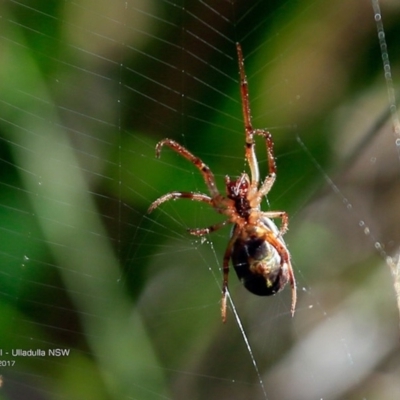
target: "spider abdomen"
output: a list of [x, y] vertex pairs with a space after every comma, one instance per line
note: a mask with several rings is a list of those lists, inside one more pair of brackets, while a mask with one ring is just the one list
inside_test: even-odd
[[243, 283], [247, 290], [254, 294], [261, 296], [267, 296], [275, 294], [284, 288], [288, 280], [288, 274], [286, 266], [282, 269], [281, 258], [276, 249], [263, 239], [256, 236], [244, 237], [242, 236], [237, 239], [233, 246], [233, 250], [231, 258], [235, 270], [238, 277]]

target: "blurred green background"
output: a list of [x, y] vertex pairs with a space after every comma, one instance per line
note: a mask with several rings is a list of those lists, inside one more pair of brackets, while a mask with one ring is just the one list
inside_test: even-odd
[[[244, 1], [193, 2], [177, 1], [5, 1], [0, 4], [0, 133], [1, 137], [0, 208], [0, 297], [1, 399], [222, 399], [399, 398], [398, 314], [393, 283], [386, 257], [396, 257], [399, 246], [398, 209], [400, 165], [390, 115], [382, 57], [371, 3], [355, 1], [260, 1], [250, 4]], [[228, 227], [202, 240], [188, 235], [186, 228], [209, 226], [222, 218], [203, 204], [186, 201], [168, 202], [148, 216], [148, 205], [162, 194], [174, 190], [206, 192], [206, 188], [196, 168], [167, 148], [157, 160], [154, 155], [155, 143], [166, 136], [175, 139], [205, 161], [213, 171], [222, 192], [225, 175], [238, 176], [244, 169], [244, 134], [239, 91], [235, 41], [242, 43], [248, 80], [254, 127], [267, 127], [273, 134], [279, 176], [263, 208], [289, 212], [291, 229], [286, 236], [298, 282], [298, 307], [294, 320], [290, 316], [290, 289], [272, 298], [257, 298], [246, 291], [231, 272], [230, 293], [253, 352], [252, 360], [231, 304], [226, 325], [221, 324], [219, 312], [222, 256], [230, 234]], [[381, 3], [394, 89], [398, 89], [399, 69], [400, 6], [394, 0]], [[12, 349], [71, 349], [68, 357], [16, 357]], [[262, 177], [267, 173], [265, 146], [260, 139], [256, 144]]]

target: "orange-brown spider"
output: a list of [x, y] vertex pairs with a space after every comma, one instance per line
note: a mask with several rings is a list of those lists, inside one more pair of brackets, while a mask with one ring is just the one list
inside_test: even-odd
[[[188, 230], [191, 235], [202, 236], [213, 232], [229, 223], [234, 224], [229, 242], [224, 254], [223, 263], [222, 302], [221, 308], [222, 320], [226, 322], [226, 294], [228, 286], [229, 263], [230, 259], [239, 278], [250, 292], [262, 296], [269, 296], [277, 293], [290, 281], [292, 292], [291, 314], [294, 315], [296, 302], [296, 283], [290, 259], [290, 254], [282, 237], [288, 229], [288, 214], [283, 211], [261, 211], [260, 206], [263, 199], [270, 191], [276, 178], [276, 166], [273, 151], [273, 143], [271, 134], [266, 129], [254, 129], [252, 125], [247, 83], [241, 46], [236, 43], [239, 64], [241, 97], [246, 137], [245, 156], [249, 166], [251, 175], [251, 180], [247, 173], [242, 173], [238, 179], [231, 181], [229, 176], [225, 176], [226, 196], [219, 193], [212, 171], [201, 159], [195, 156], [184, 147], [171, 139], [163, 139], [156, 146], [156, 157], [160, 156], [161, 149], [165, 144], [196, 166], [201, 173], [208, 188], [210, 195], [192, 192], [170, 192], [155, 200], [149, 207], [149, 213], [167, 200], [183, 198], [199, 201], [209, 204], [219, 213], [228, 216], [226, 220], [206, 228], [197, 228]], [[269, 173], [260, 185], [259, 169], [255, 152], [254, 135], [259, 135], [265, 138], [268, 158]], [[280, 230], [271, 219], [279, 217], [282, 221]]]

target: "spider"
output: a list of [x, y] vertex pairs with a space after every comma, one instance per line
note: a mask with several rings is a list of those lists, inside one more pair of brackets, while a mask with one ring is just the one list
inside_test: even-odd
[[[261, 296], [273, 295], [282, 290], [289, 280], [292, 291], [291, 315], [294, 316], [296, 301], [296, 283], [290, 259], [290, 254], [282, 237], [288, 231], [288, 214], [284, 211], [262, 211], [260, 205], [263, 199], [270, 191], [276, 178], [276, 165], [273, 150], [273, 143], [271, 134], [266, 129], [256, 129], [252, 127], [248, 90], [248, 85], [244, 67], [244, 61], [241, 46], [236, 44], [238, 58], [240, 79], [240, 90], [245, 129], [245, 157], [249, 166], [251, 179], [245, 171], [234, 181], [229, 176], [225, 176], [226, 196], [220, 194], [215, 181], [214, 175], [208, 166], [199, 158], [195, 156], [183, 146], [173, 140], [166, 138], [160, 141], [156, 146], [156, 157], [159, 157], [163, 146], [167, 146], [192, 163], [201, 173], [208, 189], [209, 195], [203, 193], [174, 191], [166, 194], [154, 201], [148, 209], [149, 213], [167, 201], [175, 199], [189, 199], [206, 203], [213, 207], [219, 213], [228, 217], [224, 221], [205, 228], [188, 229], [189, 233], [196, 236], [203, 236], [211, 233], [228, 224], [233, 224], [231, 235], [223, 259], [223, 274], [221, 312], [222, 322], [226, 322], [227, 297], [229, 266], [230, 259], [238, 277], [243, 283], [246, 289], [252, 293]], [[259, 170], [255, 150], [255, 135], [262, 136], [265, 140], [268, 159], [269, 173], [260, 185]], [[271, 219], [281, 218], [281, 225], [279, 229]]]

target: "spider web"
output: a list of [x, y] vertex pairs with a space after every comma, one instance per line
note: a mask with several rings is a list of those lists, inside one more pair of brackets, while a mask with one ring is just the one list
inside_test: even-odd
[[[1, 197], [0, 340], [0, 399], [243, 399], [391, 399], [400, 397], [399, 372], [398, 272], [400, 233], [397, 221], [400, 171], [400, 134], [396, 101], [400, 55], [395, 41], [399, 34], [400, 8], [395, 1], [282, 2], [208, 1], [18, 1], [6, 0], [0, 4], [0, 37], [2, 60], [0, 64]], [[205, 204], [183, 200], [167, 202], [149, 216], [145, 211], [153, 200], [171, 190], [207, 192], [200, 175], [191, 164], [166, 148], [159, 159], [154, 158], [155, 143], [166, 136], [177, 140], [210, 166], [222, 192], [225, 174], [235, 177], [248, 167], [244, 164], [244, 132], [238, 82], [235, 41], [243, 46], [254, 127], [268, 128], [273, 135], [279, 177], [262, 208], [289, 212], [289, 232], [284, 236], [291, 252], [298, 285], [298, 307], [293, 319], [290, 315], [290, 289], [270, 298], [255, 297], [246, 291], [231, 271], [228, 322], [220, 324], [221, 259], [229, 237], [229, 227], [201, 239], [188, 235], [187, 228], [206, 227], [222, 219]], [[267, 173], [265, 144], [257, 138], [257, 153], [262, 177]]]

